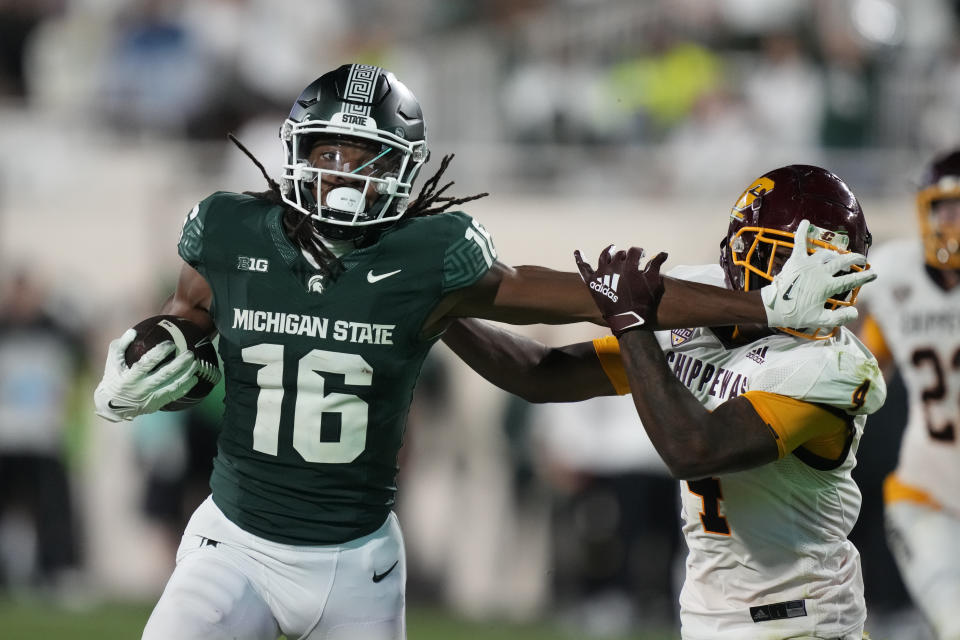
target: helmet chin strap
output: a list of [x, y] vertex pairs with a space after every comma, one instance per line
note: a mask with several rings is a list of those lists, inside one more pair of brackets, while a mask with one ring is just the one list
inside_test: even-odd
[[[335, 256], [339, 258], [353, 250], [357, 247], [357, 241], [354, 239], [346, 239], [329, 237], [321, 233], [321, 230], [314, 227], [313, 241], [324, 246]], [[307, 251], [304, 253], [313, 266], [317, 266]]]

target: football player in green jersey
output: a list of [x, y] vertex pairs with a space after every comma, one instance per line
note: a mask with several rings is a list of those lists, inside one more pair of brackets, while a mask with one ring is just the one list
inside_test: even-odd
[[[603, 321], [579, 275], [537, 267], [509, 267], [500, 262], [488, 231], [466, 213], [445, 210], [468, 200], [448, 197], [438, 181], [448, 159], [413, 200], [411, 188], [428, 156], [424, 121], [416, 97], [390, 73], [375, 66], [352, 64], [323, 75], [301, 92], [280, 132], [286, 154], [283, 176], [264, 193], [214, 193], [187, 215], [178, 248], [184, 262], [176, 291], [162, 309], [218, 333], [225, 385], [225, 409], [209, 499], [197, 509], [185, 531], [174, 572], [144, 631], [144, 638], [327, 638], [395, 639], [404, 637], [405, 560], [401, 533], [393, 512], [397, 458], [411, 398], [424, 356], [456, 317], [477, 317], [514, 323]], [[823, 309], [822, 284], [803, 277], [793, 285], [796, 292], [816, 290], [817, 303], [765, 305], [759, 295], [666, 279], [657, 321], [664, 326], [750, 322], [785, 324], [784, 313], [804, 316], [803, 324], [838, 324], [850, 318]], [[94, 395], [98, 413], [110, 420], [130, 419], [180, 397], [195, 381], [196, 365], [188, 352], [151, 371], [174, 347], [161, 343], [128, 368], [121, 355], [134, 336], [130, 330], [110, 345], [104, 376]]]

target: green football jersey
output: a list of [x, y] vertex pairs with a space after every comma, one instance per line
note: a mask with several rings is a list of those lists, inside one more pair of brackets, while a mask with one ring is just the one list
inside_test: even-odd
[[211, 484], [213, 500], [232, 522], [251, 533], [277, 542], [307, 545], [341, 543], [370, 533], [380, 526], [394, 503], [398, 453], [414, 388], [425, 356], [439, 336], [424, 340], [418, 335], [427, 316], [446, 293], [475, 283], [490, 267], [497, 256], [486, 230], [464, 213], [454, 212], [403, 221], [382, 234], [376, 244], [352, 251], [341, 258], [347, 270], [333, 283], [321, 277], [283, 231], [281, 207], [251, 196], [218, 192], [203, 201], [188, 214], [178, 247], [181, 257], [204, 276], [213, 291], [212, 315], [220, 334], [219, 351], [224, 366], [225, 410]]

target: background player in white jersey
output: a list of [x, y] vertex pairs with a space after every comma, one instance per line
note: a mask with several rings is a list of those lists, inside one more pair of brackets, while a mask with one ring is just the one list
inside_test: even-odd
[[960, 150], [937, 157], [927, 166], [916, 197], [921, 239], [903, 238], [878, 247], [870, 259], [880, 278], [864, 298], [867, 313], [860, 333], [884, 368], [897, 366], [908, 394], [908, 421], [903, 435], [897, 468], [884, 482], [885, 513], [890, 547], [911, 597], [933, 626], [939, 640], [960, 640], [960, 556], [955, 543], [960, 527], [960, 312]]
[[[554, 350], [476, 321], [461, 321], [444, 339], [465, 360], [495, 384], [535, 401], [564, 401], [605, 394], [631, 392], [644, 428], [674, 476], [682, 480], [683, 530], [689, 551], [680, 603], [684, 640], [820, 638], [860, 640], [866, 616], [859, 554], [847, 537], [859, 513], [860, 493], [850, 474], [867, 415], [881, 407], [887, 391], [876, 361], [850, 331], [746, 326], [652, 332], [662, 280], [658, 272], [666, 254], [660, 254], [639, 271], [640, 249], [602, 254], [596, 272], [578, 258], [581, 271], [615, 336]], [[795, 165], [771, 171], [751, 184], [732, 209], [719, 264], [674, 269], [672, 275], [745, 291], [761, 288], [778, 304], [792, 301], [792, 275], [774, 282], [774, 273], [792, 270], [795, 261], [824, 263], [841, 272], [863, 261], [871, 240], [859, 203], [843, 181], [819, 167]], [[853, 305], [859, 287], [834, 297], [832, 305]]]
[[[264, 193], [216, 193], [203, 200], [187, 217], [178, 249], [184, 261], [177, 289], [163, 309], [218, 333], [225, 384], [225, 410], [208, 500], [195, 512], [185, 531], [174, 572], [144, 631], [148, 639], [290, 638], [395, 639], [404, 636], [405, 559], [400, 529], [393, 512], [398, 456], [411, 397], [425, 355], [455, 317], [476, 316], [517, 323], [601, 320], [578, 275], [534, 267], [510, 268], [499, 261], [488, 232], [463, 212], [445, 210], [464, 201], [445, 196], [437, 174], [411, 202], [411, 186], [428, 157], [424, 119], [415, 96], [390, 73], [370, 65], [345, 65], [315, 80], [300, 94], [280, 132], [286, 154], [283, 179]], [[103, 379], [94, 396], [99, 414], [116, 421], [154, 410], [185, 392], [194, 383], [195, 365], [187, 352], [153, 373], [150, 369], [174, 348], [163, 343], [128, 368], [122, 354], [134, 336], [129, 332], [111, 344]], [[669, 281], [661, 309], [663, 323], [767, 321], [797, 316], [830, 321], [822, 303], [832, 270], [815, 267], [795, 288], [814, 292], [805, 305], [765, 305], [759, 295]]]

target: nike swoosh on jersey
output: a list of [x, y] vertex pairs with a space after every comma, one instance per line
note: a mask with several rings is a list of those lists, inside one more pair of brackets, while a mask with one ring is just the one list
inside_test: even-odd
[[381, 274], [375, 275], [372, 270], [368, 271], [367, 277], [367, 281], [372, 284], [384, 279], [400, 273], [403, 269], [397, 269], [397, 270]]
[[384, 572], [378, 574], [375, 570], [371, 580], [375, 583], [378, 583], [383, 580], [386, 576], [390, 574], [397, 565], [399, 561], [397, 560]]

